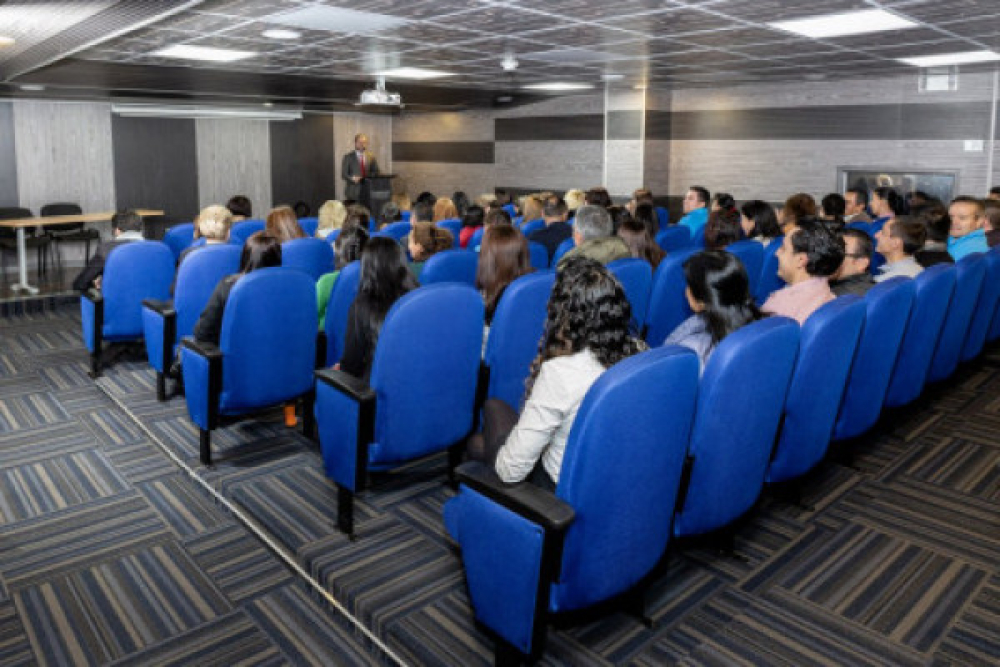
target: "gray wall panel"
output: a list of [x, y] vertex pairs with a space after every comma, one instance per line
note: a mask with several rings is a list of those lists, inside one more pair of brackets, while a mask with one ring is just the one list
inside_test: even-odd
[[607, 135], [607, 139], [612, 140], [639, 140], [642, 136], [643, 111], [639, 110], [625, 110], [623, 111], [612, 111], [607, 114], [608, 120]]
[[198, 169], [196, 147], [195, 121], [190, 119], [144, 118], [129, 118], [114, 115], [112, 119], [112, 132], [115, 184], [118, 208], [140, 207], [164, 210], [166, 216], [176, 221], [191, 221], [198, 212]]
[[516, 141], [567, 141], [604, 140], [604, 114], [588, 114], [586, 115], [558, 116], [538, 116], [511, 118], [497, 118], [495, 122], [495, 137], [497, 142]]
[[13, 109], [11, 102], [0, 102], [0, 207], [12, 207], [18, 205], [17, 177], [14, 132]]
[[267, 120], [196, 119], [195, 124], [196, 133], [199, 206], [204, 207], [213, 204], [224, 204], [231, 197], [239, 193], [248, 197], [252, 201], [254, 217], [264, 217], [272, 205], [270, 142]]
[[335, 198], [334, 147], [333, 117], [326, 115], [307, 115], [300, 121], [270, 123], [271, 168], [273, 202], [292, 205], [298, 201], [304, 201], [311, 206], [314, 216], [324, 201]]
[[494, 145], [493, 141], [485, 142], [463, 141], [441, 141], [429, 142], [392, 142], [392, 156], [394, 161], [419, 162], [431, 162], [461, 164], [492, 164], [494, 160]]

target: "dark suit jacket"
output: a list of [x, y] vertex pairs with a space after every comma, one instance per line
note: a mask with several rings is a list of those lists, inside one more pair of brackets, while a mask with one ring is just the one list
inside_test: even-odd
[[82, 292], [84, 292], [93, 287], [93, 281], [103, 274], [105, 263], [111, 252], [120, 245], [136, 241], [137, 239], [126, 239], [101, 243], [94, 254], [80, 273], [73, 281], [73, 289]]
[[[361, 167], [356, 152], [353, 150], [343, 156], [341, 168], [341, 176], [345, 183], [345, 199], [359, 200], [361, 193], [361, 184], [352, 182], [351, 178], [355, 176], [361, 176]], [[370, 151], [366, 151], [365, 155], [366, 171], [366, 176], [378, 175], [379, 171], [378, 163], [374, 155]]]

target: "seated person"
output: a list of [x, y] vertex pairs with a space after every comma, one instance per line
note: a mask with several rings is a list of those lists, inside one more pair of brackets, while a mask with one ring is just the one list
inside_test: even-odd
[[289, 206], [278, 206], [270, 211], [266, 217], [265, 226], [265, 231], [279, 239], [279, 242], [283, 243], [293, 239], [306, 238], [306, 235], [299, 224], [294, 212]]
[[612, 205], [612, 201], [609, 193], [607, 189], [603, 187], [598, 186], [596, 187], [592, 187], [585, 195], [585, 203], [588, 205], [600, 206], [606, 209]]
[[418, 279], [425, 263], [430, 257], [439, 252], [453, 247], [454, 241], [452, 234], [449, 230], [437, 227], [434, 223], [421, 222], [412, 224], [408, 240], [408, 248], [412, 261], [409, 265], [414, 277]]
[[547, 248], [550, 263], [555, 251], [561, 243], [572, 236], [572, 228], [568, 223], [568, 208], [565, 201], [561, 197], [552, 196], [546, 202], [543, 209], [544, 228], [535, 231], [529, 235], [528, 240], [542, 244]]
[[114, 214], [112, 218], [112, 228], [113, 240], [109, 242], [102, 242], [82, 270], [73, 281], [72, 289], [83, 292], [92, 288], [101, 289], [101, 279], [106, 261], [114, 249], [121, 245], [135, 241], [143, 241], [143, 222], [141, 218], [135, 211], [126, 210]]
[[630, 335], [631, 307], [619, 283], [599, 262], [583, 257], [570, 259], [557, 275], [547, 309], [547, 319], [539, 353], [531, 365], [524, 405], [520, 416], [501, 399], [489, 399], [484, 406], [484, 431], [469, 439], [469, 457], [493, 465], [501, 480], [512, 484], [526, 479], [551, 491], [558, 484], [563, 456], [572, 425], [586, 393], [605, 369], [645, 348], [644, 343]]
[[709, 250], [721, 250], [738, 241], [742, 238], [741, 216], [738, 210], [734, 208], [721, 208], [710, 213], [705, 228], [705, 247]]
[[845, 224], [860, 223], [869, 223], [872, 221], [867, 211], [869, 200], [869, 194], [867, 188], [857, 187], [853, 187], [846, 190], [844, 194], [845, 208]]
[[844, 255], [844, 242], [833, 234], [814, 218], [799, 219], [797, 224], [785, 235], [781, 246], [777, 253], [779, 263], [778, 274], [788, 285], [772, 294], [762, 306], [763, 312], [789, 317], [803, 324], [816, 309], [835, 298], [829, 286], [828, 278], [835, 273], [842, 263]]
[[345, 220], [347, 213], [346, 207], [339, 200], [327, 200], [319, 209], [317, 230], [315, 236], [321, 239], [325, 239], [335, 230], [341, 229]]
[[227, 202], [226, 207], [233, 215], [233, 223], [248, 219], [252, 217], [252, 203], [245, 195], [235, 195]]
[[393, 202], [387, 202], [383, 207], [378, 222], [378, 228], [381, 230], [389, 225], [402, 220], [402, 215], [399, 208]]
[[462, 248], [467, 248], [470, 241], [473, 235], [484, 226], [485, 216], [485, 209], [481, 206], [477, 205], [473, 205], [468, 207], [465, 214], [462, 219], [462, 226], [459, 238], [459, 243]]
[[331, 294], [341, 269], [348, 264], [359, 259], [363, 249], [369, 238], [369, 234], [364, 228], [355, 226], [340, 234], [334, 243], [335, 259], [335, 271], [325, 274], [319, 278], [316, 285], [319, 322], [319, 330], [325, 330], [325, 318]]
[[402, 296], [419, 286], [408, 268], [402, 246], [391, 238], [375, 236], [367, 242], [361, 256], [361, 272], [357, 295], [349, 310], [342, 358], [335, 368], [369, 381], [376, 345], [381, 327], [390, 308]]
[[951, 226], [948, 210], [940, 200], [932, 199], [919, 208], [919, 213], [914, 217], [925, 225], [926, 239], [923, 247], [914, 254], [916, 261], [925, 268], [942, 263], [954, 263], [954, 258], [948, 253], [948, 243]]
[[625, 242], [629, 249], [631, 257], [643, 259], [649, 262], [654, 271], [666, 255], [649, 231], [648, 227], [640, 221], [628, 216], [617, 231], [617, 236]]
[[879, 270], [879, 275], [875, 276], [875, 282], [881, 282], [897, 276], [913, 278], [924, 269], [914, 258], [913, 254], [922, 248], [926, 239], [926, 229], [923, 223], [908, 217], [901, 216], [887, 221], [876, 235], [877, 246], [876, 250], [885, 257], [886, 263]]
[[432, 209], [432, 222], [436, 223], [445, 220], [458, 218], [458, 213], [457, 208], [450, 198], [441, 198], [436, 201]]
[[627, 205], [628, 211], [634, 215], [637, 207], [642, 204], [654, 205], [654, 197], [652, 192], [646, 188], [639, 188], [634, 190], [632, 198]]
[[651, 237], [655, 238], [659, 230], [659, 220], [655, 208], [652, 204], [640, 204], [636, 206], [633, 216], [636, 220], [645, 226]]
[[873, 244], [871, 238], [866, 232], [856, 229], [845, 228], [840, 234], [845, 244], [845, 251], [844, 258], [839, 269], [830, 279], [830, 287], [835, 296], [842, 296], [848, 294], [855, 294], [863, 297], [875, 283], [869, 271], [873, 249]]
[[476, 286], [483, 297], [485, 305], [485, 327], [483, 343], [483, 353], [485, 353], [486, 338], [499, 301], [505, 290], [514, 280], [533, 271], [530, 260], [530, 254], [527, 241], [520, 231], [511, 225], [495, 225], [486, 229], [483, 236], [476, 277]]
[[[202, 210], [197, 217], [194, 224], [195, 228], [195, 239], [202, 238], [206, 240], [205, 245], [213, 245], [228, 243], [233, 217], [228, 208], [218, 205], [211, 205]], [[178, 267], [189, 254], [205, 246], [190, 246], [181, 253], [178, 262]]]
[[567, 205], [568, 211], [568, 219], [574, 219], [576, 212], [581, 206], [585, 205], [586, 193], [580, 189], [571, 189], [566, 191], [563, 198]]
[[709, 211], [708, 207], [711, 199], [709, 191], [705, 188], [700, 186], [692, 186], [688, 190], [683, 200], [683, 211], [684, 215], [677, 224], [685, 226], [689, 228], [691, 238], [695, 237], [701, 230], [707, 222]]
[[736, 204], [734, 199], [730, 193], [718, 192], [711, 197], [710, 213], [712, 212], [726, 210], [736, 210]]
[[722, 251], [702, 251], [691, 256], [685, 261], [684, 266], [686, 285], [685, 296], [694, 314], [679, 325], [664, 341], [664, 345], [681, 345], [694, 351], [698, 356], [702, 373], [712, 352], [724, 338], [746, 324], [763, 318], [749, 291], [749, 280], [744, 266], [737, 257]]
[[250, 236], [244, 244], [241, 255], [238, 273], [223, 278], [214, 289], [193, 330], [195, 340], [215, 345], [219, 345], [225, 306], [229, 295], [239, 278], [253, 271], [264, 268], [281, 266], [281, 242], [273, 235], [261, 230]]
[[527, 195], [521, 199], [522, 223], [527, 223], [544, 217], [544, 204], [542, 199], [537, 195]]
[[783, 234], [788, 235], [791, 230], [794, 229], [800, 220], [815, 219], [817, 212], [817, 208], [816, 203], [813, 197], [807, 193], [798, 193], [789, 197], [782, 208], [779, 220]]
[[612, 233], [613, 227], [611, 217], [606, 208], [592, 205], [585, 205], [578, 209], [573, 228], [573, 238], [576, 245], [559, 260], [558, 268], [562, 268], [568, 260], [574, 257], [588, 257], [605, 265], [615, 260], [631, 257], [631, 252], [623, 240]]
[[843, 196], [838, 193], [830, 193], [821, 199], [821, 220], [833, 231], [838, 234], [845, 225], [846, 202]]
[[741, 222], [741, 228], [746, 238], [759, 242], [766, 247], [776, 238], [783, 234], [774, 209], [769, 203], [761, 200], [746, 201], [740, 208]]
[[989, 199], [984, 202], [986, 221], [985, 226], [987, 245], [992, 248], [1000, 244], [1000, 201], [993, 199]]
[[985, 253], [988, 249], [985, 232], [986, 217], [984, 204], [981, 200], [966, 196], [959, 196], [953, 200], [949, 208], [949, 215], [951, 220], [950, 237], [948, 244], [948, 251], [956, 261], [972, 253]]

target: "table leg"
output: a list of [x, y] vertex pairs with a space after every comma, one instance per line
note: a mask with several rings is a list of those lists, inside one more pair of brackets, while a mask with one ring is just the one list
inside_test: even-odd
[[25, 235], [25, 227], [18, 227], [16, 233], [18, 256], [19, 278], [20, 282], [12, 285], [12, 290], [24, 290], [31, 294], [37, 294], [39, 290], [28, 283], [27, 276], [26, 246]]

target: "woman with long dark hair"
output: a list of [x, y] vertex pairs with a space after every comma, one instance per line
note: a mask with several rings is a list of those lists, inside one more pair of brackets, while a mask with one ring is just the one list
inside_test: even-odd
[[486, 306], [486, 324], [488, 330], [500, 298], [511, 282], [533, 270], [530, 261], [530, 254], [526, 238], [513, 225], [494, 225], [487, 228], [483, 236], [479, 261], [477, 267], [476, 286], [482, 295]]
[[761, 200], [746, 201], [740, 208], [741, 220], [741, 227], [746, 238], [757, 241], [766, 246], [773, 240], [783, 234], [774, 209], [769, 203]]
[[763, 315], [756, 305], [750, 293], [747, 272], [737, 257], [723, 251], [703, 251], [691, 256], [684, 264], [684, 269], [687, 286], [685, 295], [694, 314], [682, 323], [669, 335], [664, 344], [677, 344], [693, 350], [698, 355], [702, 372], [712, 352], [724, 338], [746, 324], [761, 319]]
[[339, 369], [358, 377], [368, 380], [381, 327], [390, 308], [402, 296], [419, 285], [408, 268], [404, 251], [398, 242], [390, 238], [377, 236], [370, 239], [365, 246], [361, 256], [361, 272], [357, 295], [349, 310], [343, 355], [338, 365]]
[[316, 284], [318, 313], [319, 319], [318, 323], [320, 332], [325, 330], [325, 317], [331, 294], [341, 269], [352, 262], [360, 259], [364, 246], [369, 239], [369, 234], [364, 228], [355, 226], [348, 229], [339, 235], [333, 245], [335, 253], [335, 270], [320, 277]]
[[475, 232], [483, 227], [486, 213], [484, 207], [477, 205], [473, 205], [468, 207], [465, 214], [462, 219], [462, 227], [460, 232], [459, 241], [461, 247], [466, 248]]
[[501, 480], [510, 483], [527, 479], [544, 488], [553, 489], [558, 484], [565, 447], [578, 410], [589, 388], [606, 369], [625, 358], [644, 349], [642, 341], [634, 337], [630, 326], [631, 308], [620, 284], [599, 262], [583, 257], [569, 258], [557, 275], [547, 308], [547, 317], [537, 357], [531, 365], [524, 404], [520, 416], [500, 399], [489, 399], [484, 406], [484, 432], [470, 439], [469, 456], [492, 464]]
[[[666, 254], [651, 235], [647, 226], [635, 218], [627, 217], [617, 231], [617, 235], [626, 243], [632, 257], [644, 259], [649, 262], [654, 271]], [[637, 208], [642, 208], [643, 204]]]

